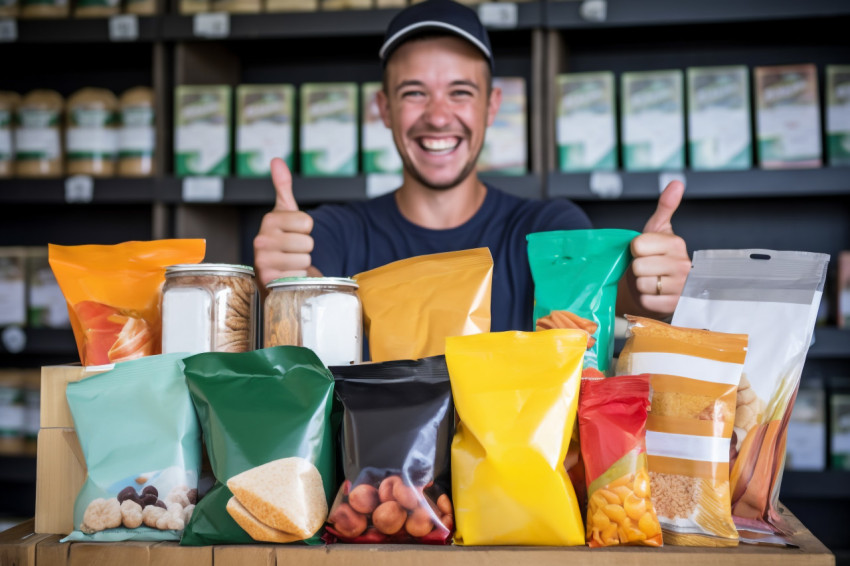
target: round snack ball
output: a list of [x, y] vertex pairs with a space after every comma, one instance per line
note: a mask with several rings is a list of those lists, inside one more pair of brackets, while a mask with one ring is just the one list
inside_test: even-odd
[[80, 529], [83, 532], [89, 534], [107, 529], [119, 527], [122, 523], [122, 517], [120, 505], [117, 499], [113, 498], [105, 499], [99, 498], [90, 502], [84, 513], [83, 523]]
[[122, 502], [120, 508], [121, 509], [122, 521], [124, 527], [132, 529], [139, 527], [143, 521], [143, 510], [141, 506], [133, 501], [128, 499]]
[[156, 487], [151, 485], [147, 486], [142, 489], [142, 496], [149, 495], [147, 494], [151, 494], [156, 498], [158, 498], [158, 491]]
[[145, 507], [156, 504], [158, 500], [157, 495], [150, 493], [145, 493], [141, 498], [141, 503], [143, 507]]
[[118, 503], [122, 503], [126, 500], [130, 500], [140, 504], [140, 498], [136, 491], [134, 487], [128, 486], [123, 489], [118, 493], [117, 498]]

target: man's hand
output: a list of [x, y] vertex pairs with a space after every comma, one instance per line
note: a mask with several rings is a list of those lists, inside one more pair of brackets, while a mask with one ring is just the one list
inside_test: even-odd
[[667, 185], [659, 198], [656, 210], [647, 222], [641, 235], [631, 241], [631, 251], [634, 258], [626, 278], [632, 301], [631, 309], [627, 306], [624, 314], [648, 314], [657, 318], [669, 316], [674, 312], [691, 266], [685, 242], [682, 238], [674, 234], [672, 226], [672, 216], [680, 205], [684, 191], [684, 185], [679, 181], [673, 181]]
[[299, 210], [292, 191], [292, 176], [284, 161], [276, 157], [271, 163], [271, 174], [276, 193], [276, 200], [273, 210], [264, 216], [258, 234], [254, 240], [254, 260], [258, 278], [263, 286], [276, 278], [294, 276], [317, 275], [318, 271], [311, 267], [311, 253], [315, 244], [311, 235], [313, 220], [308, 214]]

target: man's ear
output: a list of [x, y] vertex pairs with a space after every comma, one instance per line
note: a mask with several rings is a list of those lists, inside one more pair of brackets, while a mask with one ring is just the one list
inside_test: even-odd
[[383, 88], [376, 93], [376, 100], [380, 115], [384, 124], [387, 128], [392, 129], [389, 107], [389, 100]]
[[488, 127], [492, 125], [500, 107], [502, 99], [502, 91], [500, 87], [493, 86], [489, 97], [488, 106], [487, 125]]

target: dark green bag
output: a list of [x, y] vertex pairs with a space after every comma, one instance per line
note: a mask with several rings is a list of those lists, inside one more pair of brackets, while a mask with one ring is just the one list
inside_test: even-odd
[[[204, 353], [184, 359], [184, 370], [190, 394], [199, 418], [208, 455], [217, 482], [198, 503], [181, 540], [181, 545], [195, 546], [227, 543], [256, 543], [227, 512], [226, 506], [233, 494], [226, 484], [230, 478], [245, 471], [282, 458], [299, 457], [310, 461], [320, 472], [326, 500], [330, 504], [337, 488], [334, 443], [336, 428], [332, 422], [334, 378], [310, 349], [291, 346], [282, 346], [243, 353]], [[303, 542], [320, 545], [320, 532]]]

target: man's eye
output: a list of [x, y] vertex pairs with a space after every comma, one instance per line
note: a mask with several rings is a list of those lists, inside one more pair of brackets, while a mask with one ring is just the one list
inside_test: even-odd
[[473, 92], [469, 90], [454, 90], [456, 91], [452, 91], [452, 96], [456, 98], [460, 98], [471, 97], [473, 96]]
[[401, 93], [402, 98], [416, 98], [424, 96], [424, 92], [420, 91], [405, 91]]

